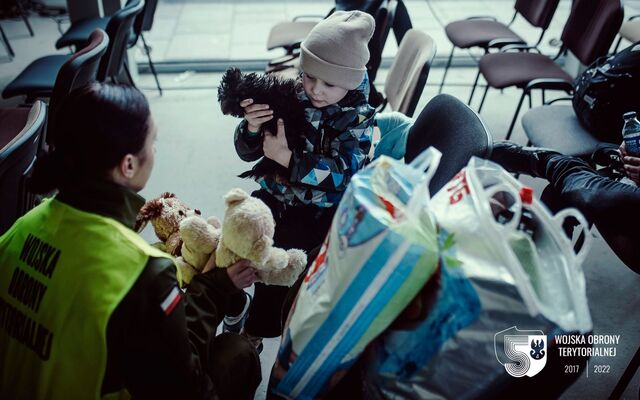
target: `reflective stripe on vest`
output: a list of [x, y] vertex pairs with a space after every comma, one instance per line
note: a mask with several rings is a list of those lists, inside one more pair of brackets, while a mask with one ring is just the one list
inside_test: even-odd
[[99, 398], [107, 360], [106, 329], [110, 316], [141, 274], [150, 257], [169, 257], [165, 253], [147, 244], [138, 234], [115, 220], [78, 210], [54, 199], [45, 201], [16, 222], [0, 239], [0, 399], [84, 399]]

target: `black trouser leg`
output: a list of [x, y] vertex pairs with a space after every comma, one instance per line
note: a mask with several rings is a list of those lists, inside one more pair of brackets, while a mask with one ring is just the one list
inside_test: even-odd
[[[322, 209], [314, 206], [285, 207], [276, 199], [264, 190], [259, 190], [252, 193], [252, 196], [263, 200], [272, 211], [276, 224], [276, 229], [274, 237], [274, 246], [286, 249], [297, 248], [308, 252], [321, 244], [325, 237], [331, 224], [335, 208]], [[254, 297], [245, 326], [245, 331], [252, 336], [267, 337], [273, 337], [280, 336], [282, 332], [281, 318], [282, 306], [289, 290], [288, 287], [256, 283]]]

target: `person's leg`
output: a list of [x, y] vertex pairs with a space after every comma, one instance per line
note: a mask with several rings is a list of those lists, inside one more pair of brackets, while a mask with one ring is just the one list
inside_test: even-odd
[[593, 223], [601, 230], [615, 230], [618, 234], [638, 236], [638, 227], [640, 227], [640, 214], [637, 210], [640, 206], [640, 191], [638, 187], [609, 179], [601, 176], [584, 161], [579, 158], [559, 155], [550, 156], [546, 164], [545, 176], [559, 197], [561, 204], [574, 207], [581, 211], [589, 221]]
[[[273, 197], [263, 191], [251, 193], [264, 201], [272, 210], [276, 224], [276, 229], [274, 237], [274, 246], [286, 249], [296, 248], [308, 251], [321, 244], [330, 226], [335, 208], [323, 209], [315, 207], [288, 207], [281, 210], [272, 201]], [[245, 334], [257, 344], [262, 337], [277, 337], [282, 333], [281, 316], [282, 305], [289, 290], [289, 287], [256, 283], [255, 287], [254, 296], [245, 326]]]
[[226, 314], [223, 320], [223, 332], [231, 332], [240, 333], [246, 320], [251, 302], [251, 296], [243, 290], [241, 290], [229, 296], [226, 310]]
[[257, 388], [262, 380], [259, 354], [248, 340], [240, 335], [233, 333], [223, 333], [215, 338], [210, 345], [208, 372], [215, 386], [216, 392], [221, 400], [232, 399], [253, 399]]

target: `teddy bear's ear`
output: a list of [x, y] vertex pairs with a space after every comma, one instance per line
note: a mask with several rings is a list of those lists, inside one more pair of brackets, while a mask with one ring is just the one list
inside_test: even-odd
[[157, 217], [161, 215], [163, 204], [159, 198], [152, 200], [148, 201], [140, 210], [136, 218], [134, 229], [136, 232], [141, 232], [150, 220]]
[[247, 193], [243, 190], [238, 188], [234, 188], [225, 195], [224, 198], [226, 205], [229, 206], [236, 204], [243, 201], [249, 197], [248, 193]]
[[169, 198], [173, 198], [177, 196], [173, 193], [169, 192], [165, 192], [161, 194], [160, 198], [165, 198], [163, 199]]

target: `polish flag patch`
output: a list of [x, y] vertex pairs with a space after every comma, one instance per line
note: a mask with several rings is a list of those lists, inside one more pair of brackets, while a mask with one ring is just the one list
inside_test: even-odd
[[174, 287], [164, 300], [162, 302], [160, 306], [163, 311], [167, 316], [171, 314], [181, 299], [181, 293], [178, 287]]

